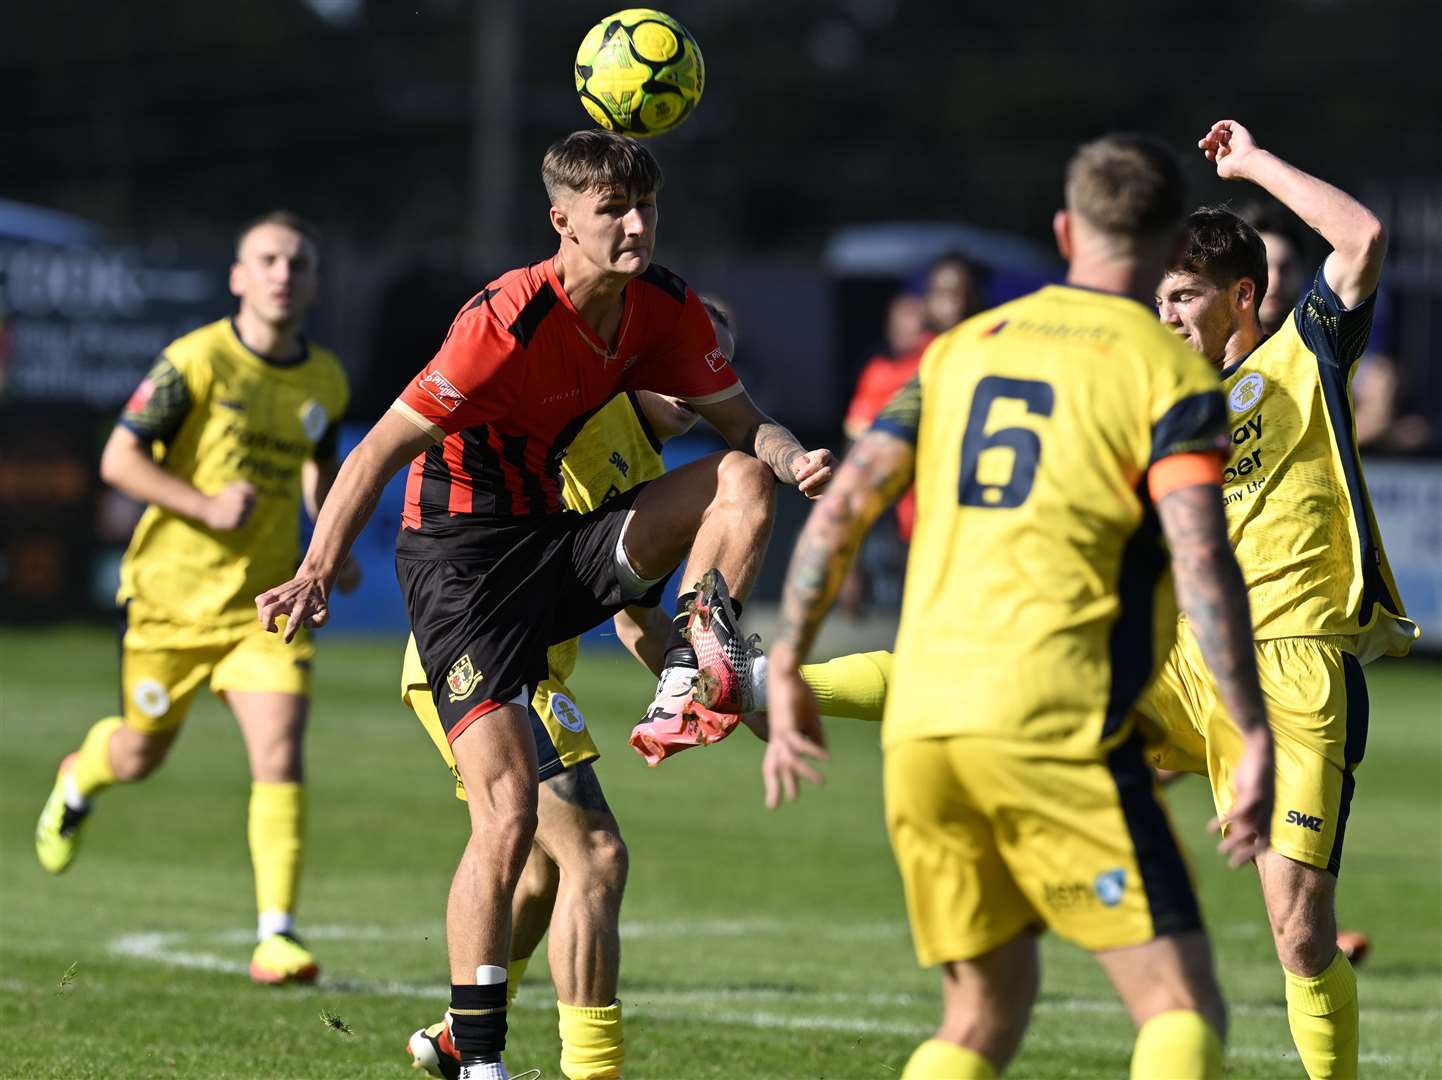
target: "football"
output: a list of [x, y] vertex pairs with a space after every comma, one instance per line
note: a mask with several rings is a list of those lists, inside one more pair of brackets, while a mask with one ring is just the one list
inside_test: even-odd
[[698, 43], [678, 20], [652, 8], [623, 9], [599, 21], [585, 36], [577, 52], [575, 64], [575, 87], [587, 112], [603, 128], [639, 137], [653, 136], [671, 130], [689, 116], [701, 99], [704, 87], [704, 62]]

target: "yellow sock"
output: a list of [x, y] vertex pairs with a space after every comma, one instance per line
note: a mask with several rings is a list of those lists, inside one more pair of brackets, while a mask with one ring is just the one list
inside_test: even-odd
[[260, 912], [293, 913], [296, 907], [299, 878], [303, 857], [303, 834], [305, 819], [305, 799], [303, 785], [292, 782], [253, 782], [249, 807], [248, 834], [256, 886], [257, 907]]
[[816, 697], [820, 712], [826, 715], [847, 717], [876, 722], [881, 722], [893, 654], [880, 651], [845, 655], [820, 664], [802, 665], [800, 675]]
[[1173, 1010], [1156, 1015], [1143, 1024], [1136, 1038], [1130, 1072], [1131, 1080], [1212, 1080], [1223, 1076], [1223, 1056], [1221, 1042], [1216, 1032], [1200, 1013], [1192, 1010]]
[[975, 1051], [945, 1040], [931, 1039], [918, 1046], [911, 1056], [902, 1074], [901, 1080], [995, 1080], [996, 1070], [985, 1057]]
[[511, 1006], [515, 999], [525, 972], [530, 962], [530, 956], [509, 961], [507, 972], [507, 1008]]
[[87, 799], [103, 791], [116, 782], [109, 755], [109, 743], [114, 733], [125, 725], [121, 717], [107, 717], [95, 723], [87, 734], [70, 767], [70, 778], [78, 794]]
[[568, 1080], [603, 1080], [620, 1077], [624, 1056], [624, 1043], [621, 1001], [617, 1000], [607, 1007], [572, 1006], [558, 1001], [560, 1038], [562, 1046], [561, 1071]]
[[1359, 1011], [1355, 974], [1347, 958], [1339, 951], [1327, 969], [1318, 976], [1307, 978], [1284, 969], [1289, 1023], [1294, 1042], [1309, 1077], [1315, 1080], [1356, 1080], [1359, 1067]]

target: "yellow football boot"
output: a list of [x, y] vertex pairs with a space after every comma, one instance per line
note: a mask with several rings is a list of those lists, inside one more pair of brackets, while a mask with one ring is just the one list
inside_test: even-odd
[[249, 969], [251, 978], [258, 983], [277, 985], [292, 982], [309, 983], [315, 981], [320, 970], [314, 956], [291, 935], [278, 933], [262, 939], [254, 951]]
[[78, 811], [66, 804], [66, 775], [76, 754], [72, 754], [63, 759], [57, 772], [55, 783], [38, 820], [35, 835], [35, 844], [37, 856], [42, 866], [53, 874], [61, 873], [71, 864], [77, 852], [80, 826], [90, 813], [90, 806]]

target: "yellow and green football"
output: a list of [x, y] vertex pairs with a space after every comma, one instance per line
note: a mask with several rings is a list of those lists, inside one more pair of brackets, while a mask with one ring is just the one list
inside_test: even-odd
[[583, 105], [595, 122], [605, 129], [639, 137], [652, 136], [671, 130], [689, 116], [701, 99], [705, 82], [704, 62], [698, 43], [680, 22], [659, 10], [631, 7], [603, 18], [586, 34], [578, 50], [575, 63], [575, 85]]

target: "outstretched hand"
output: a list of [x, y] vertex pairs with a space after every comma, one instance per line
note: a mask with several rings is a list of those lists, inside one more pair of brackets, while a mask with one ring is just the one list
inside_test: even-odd
[[784, 801], [793, 801], [800, 796], [800, 779], [818, 785], [824, 782], [821, 772], [812, 762], [824, 762], [828, 758], [824, 737], [814, 697], [794, 667], [782, 668], [772, 666], [769, 672], [767, 693], [769, 737], [762, 767], [766, 807], [773, 810]]
[[1215, 164], [1218, 176], [1224, 179], [1242, 178], [1250, 155], [1256, 152], [1258, 148], [1250, 132], [1241, 124], [1232, 120], [1222, 120], [1215, 123], [1197, 144], [1207, 159]]
[[256, 597], [257, 616], [264, 630], [273, 633], [278, 631], [280, 617], [285, 616], [286, 622], [282, 632], [283, 640], [289, 644], [302, 625], [312, 628], [324, 626], [328, 618], [327, 585], [321, 579], [299, 573], [293, 579]]

